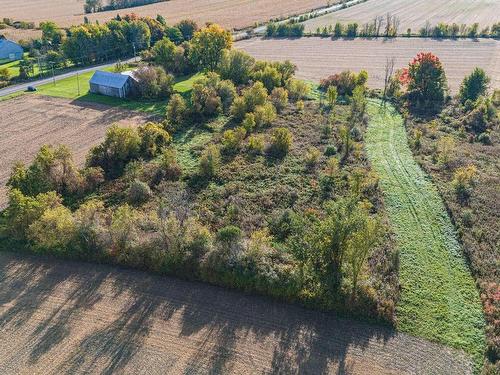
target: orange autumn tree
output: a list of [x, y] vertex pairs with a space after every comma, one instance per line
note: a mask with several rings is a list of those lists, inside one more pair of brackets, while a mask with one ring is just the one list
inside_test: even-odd
[[400, 83], [407, 87], [407, 96], [410, 103], [410, 106], [418, 110], [428, 111], [432, 111], [438, 108], [443, 104], [445, 97], [445, 93], [447, 89], [447, 81], [444, 69], [438, 57], [429, 52], [425, 53], [421, 52], [410, 62], [408, 68], [403, 69], [399, 77]]

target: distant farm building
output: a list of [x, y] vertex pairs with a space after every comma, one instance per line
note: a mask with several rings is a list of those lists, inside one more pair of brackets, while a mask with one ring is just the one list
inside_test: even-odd
[[89, 82], [90, 86], [90, 92], [92, 93], [121, 98], [126, 98], [133, 88], [134, 82], [134, 78], [129, 74], [124, 74], [101, 71], [96, 71]]
[[23, 58], [23, 48], [18, 44], [12, 41], [5, 39], [0, 39], [0, 60], [11, 60], [9, 61], [19, 60]]

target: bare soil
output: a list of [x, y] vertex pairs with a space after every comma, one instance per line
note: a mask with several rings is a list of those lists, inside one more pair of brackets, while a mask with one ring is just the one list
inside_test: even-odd
[[[114, 11], [102, 12], [86, 15], [92, 23], [96, 20], [103, 22], [115, 17], [117, 13], [123, 14], [134, 13], [140, 16], [156, 17], [157, 13], [163, 15], [170, 24], [175, 23], [183, 19], [193, 19], [202, 25], [206, 22], [216, 22], [228, 28], [239, 29], [250, 26], [257, 22], [267, 21], [272, 18], [303, 13], [312, 9], [327, 6], [326, 0], [220, 0], [171, 0], [165, 2]], [[2, 0], [2, 17], [9, 17], [19, 20], [39, 22], [47, 20], [51, 20], [64, 27], [83, 23], [83, 0], [45, 0], [42, 7], [39, 0]]]
[[118, 269], [110, 267], [0, 253], [0, 373], [5, 374], [117, 373], [144, 374], [320, 374], [326, 373], [351, 374], [471, 374], [470, 365], [459, 352], [387, 329], [271, 301], [260, 297], [248, 296], [207, 285], [185, 282], [176, 279], [152, 276], [136, 271]]
[[378, 16], [385, 16], [388, 12], [400, 19], [399, 33], [405, 33], [409, 27], [416, 34], [428, 21], [432, 27], [441, 22], [448, 23], [466, 24], [470, 25], [477, 22], [481, 29], [500, 21], [500, 2], [496, 0], [442, 0], [438, 1], [432, 0], [370, 0], [362, 4], [309, 20], [305, 23], [307, 31], [315, 31], [317, 27], [333, 25], [337, 22], [345, 23], [354, 22], [361, 24], [373, 22], [374, 18]]
[[81, 166], [89, 149], [99, 143], [103, 138], [108, 127], [115, 123], [134, 126], [142, 124], [146, 121], [147, 117], [139, 113], [103, 105], [35, 95], [25, 95], [0, 102], [0, 209], [6, 206], [6, 184], [15, 161], [30, 162], [42, 145], [47, 144], [55, 145], [64, 144], [70, 147], [77, 163]]
[[364, 69], [369, 73], [369, 87], [378, 88], [383, 87], [384, 69], [387, 58], [395, 57], [395, 67], [400, 68], [408, 66], [408, 62], [419, 52], [432, 52], [440, 58], [444, 66], [451, 91], [456, 92], [463, 78], [473, 70], [475, 66], [481, 67], [492, 77], [491, 86], [495, 88], [500, 87], [500, 41], [482, 39], [477, 41], [469, 40], [439, 40], [419, 38], [372, 39], [334, 40], [330, 38], [307, 37], [296, 39], [248, 39], [236, 43], [236, 48], [244, 50], [258, 59], [271, 60], [290, 60], [298, 66], [297, 76], [309, 80], [317, 81], [331, 74], [345, 70], [358, 71]]
[[17, 29], [10, 27], [0, 30], [0, 35], [3, 35], [7, 39], [12, 40], [17, 42], [21, 40], [29, 40], [34, 39], [41, 38], [42, 34], [41, 30], [35, 29]]

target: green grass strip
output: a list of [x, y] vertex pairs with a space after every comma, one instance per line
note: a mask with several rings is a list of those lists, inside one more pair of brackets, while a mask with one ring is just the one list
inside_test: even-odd
[[485, 350], [484, 321], [479, 295], [465, 260], [453, 225], [446, 211], [440, 195], [430, 179], [415, 162], [409, 147], [402, 117], [389, 105], [384, 109], [380, 106], [381, 102], [376, 100], [370, 100], [368, 107], [370, 119], [366, 137], [366, 145], [369, 159], [380, 178], [380, 183], [388, 213], [400, 253], [400, 269], [401, 297], [396, 310], [398, 329], [405, 332], [445, 344], [452, 347], [462, 349], [473, 357], [476, 373], [480, 370]]

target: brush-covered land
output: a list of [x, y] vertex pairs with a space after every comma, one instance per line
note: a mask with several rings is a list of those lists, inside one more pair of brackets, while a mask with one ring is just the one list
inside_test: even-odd
[[[486, 329], [486, 360], [483, 373], [499, 373], [499, 319], [498, 230], [499, 226], [498, 201], [499, 172], [498, 167], [498, 141], [500, 92], [491, 88], [491, 79], [482, 68], [475, 68], [463, 80], [456, 95], [452, 97], [447, 93], [446, 76], [439, 58], [430, 53], [420, 53], [406, 68], [395, 71], [393, 79], [388, 80], [381, 96], [389, 98], [397, 106], [405, 121], [410, 146], [413, 150], [416, 159], [427, 173], [439, 192], [455, 228], [447, 224], [449, 229], [437, 231], [438, 226], [433, 225], [428, 228], [434, 232], [421, 238], [422, 244], [429, 239], [436, 240], [443, 235], [451, 235], [456, 230], [461, 242], [461, 247], [451, 239], [446, 243], [453, 253], [464, 257], [480, 292]], [[430, 198], [415, 206], [415, 219], [428, 207], [434, 204]], [[466, 286], [468, 277], [464, 275], [450, 285], [458, 291]], [[458, 342], [465, 339], [472, 331], [465, 331], [454, 334]], [[423, 85], [421, 79], [431, 73], [434, 77], [431, 85]], [[446, 283], [434, 286], [434, 291], [440, 293], [446, 289]], [[425, 219], [420, 219], [421, 226], [427, 226], [433, 217], [428, 215]], [[434, 255], [427, 260], [435, 268], [438, 264], [438, 259]], [[426, 179], [416, 186], [421, 190], [430, 183]], [[458, 306], [446, 297], [448, 307], [444, 309], [449, 312], [452, 306]], [[464, 312], [472, 319], [474, 308], [468, 307]], [[404, 306], [405, 292], [401, 292], [400, 306]], [[401, 285], [405, 283], [402, 265], [400, 272]], [[449, 267], [445, 267], [449, 278], [453, 274]], [[462, 290], [461, 296], [468, 295]], [[435, 214], [439, 209], [431, 209]], [[431, 282], [424, 282], [428, 287]], [[477, 321], [478, 328], [482, 322]], [[478, 338], [474, 341], [479, 345]]]
[[[217, 284], [376, 320], [392, 323], [398, 294], [397, 255], [391, 240], [376, 176], [367, 162], [362, 136], [367, 123], [365, 94], [367, 77], [365, 73], [357, 75], [350, 93], [341, 100], [332, 97], [327, 107], [309, 99], [309, 85], [294, 78], [295, 68], [290, 62], [270, 63], [258, 61], [242, 52], [231, 50], [231, 36], [215, 24], [195, 34], [189, 47], [204, 75], [194, 82], [192, 90], [181, 95], [171, 93], [164, 120], [136, 128], [113, 126], [107, 132], [104, 141], [89, 152], [85, 167], [79, 170], [73, 163], [71, 152], [65, 147], [44, 146], [30, 165], [16, 164], [9, 180], [9, 207], [3, 212], [2, 245], [66, 257], [108, 262]], [[156, 44], [147, 57], [150, 65], [139, 70], [163, 69], [173, 71], [172, 64], [180, 64], [172, 58], [181, 48], [166, 40]]]
[[480, 290], [487, 327], [487, 356], [492, 363], [496, 363], [496, 367], [490, 369], [491, 373], [498, 371], [498, 362], [500, 355], [500, 326], [499, 322], [500, 306], [499, 245], [500, 209], [498, 201], [499, 195], [500, 177], [498, 162], [500, 154], [499, 145], [499, 124], [495, 108], [500, 105], [497, 92], [491, 99], [480, 99], [478, 104], [463, 103], [458, 100], [451, 101], [436, 118], [417, 118], [410, 115], [406, 122], [412, 148], [417, 160], [431, 177], [433, 182], [438, 188], [460, 236], [469, 264]]

